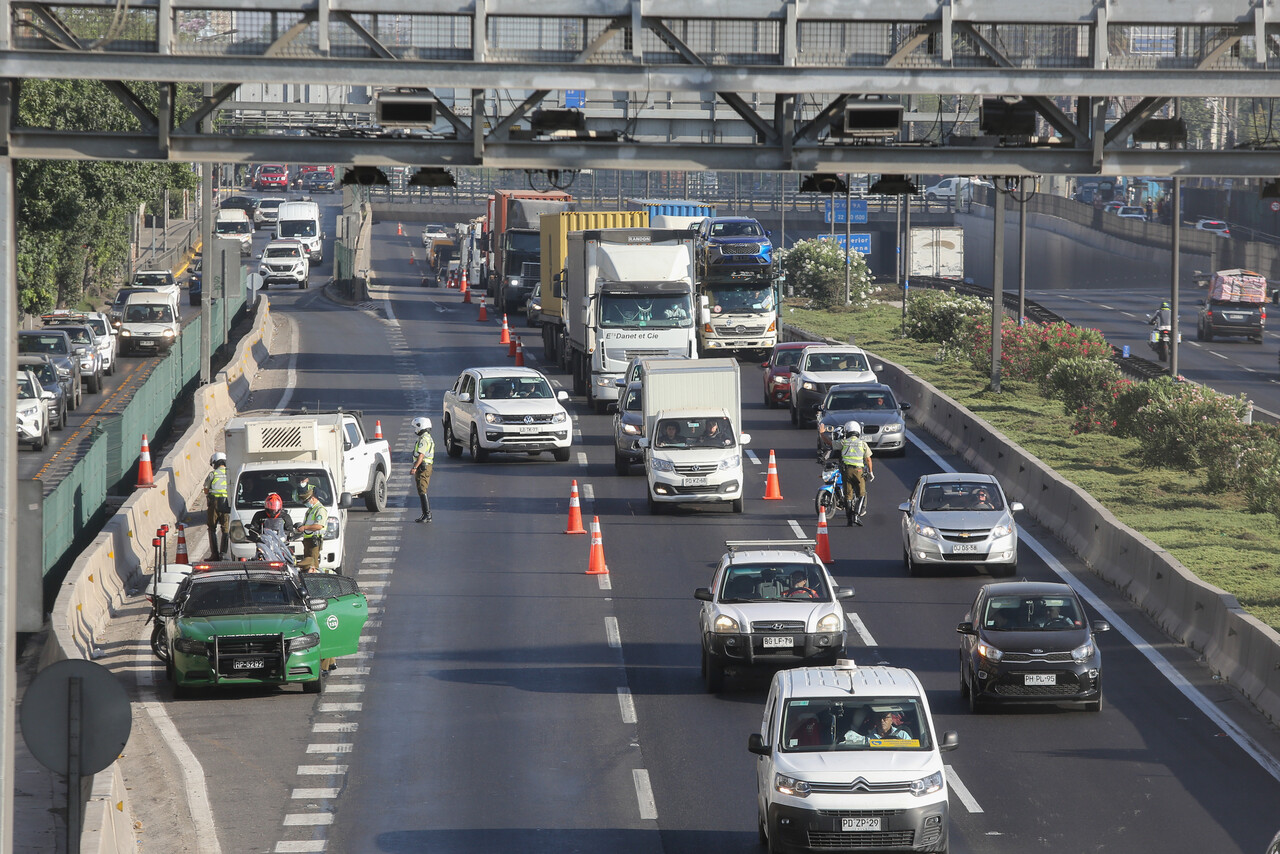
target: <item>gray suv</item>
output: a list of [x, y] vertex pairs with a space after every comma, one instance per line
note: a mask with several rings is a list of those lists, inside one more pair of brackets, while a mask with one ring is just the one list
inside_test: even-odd
[[60, 382], [64, 383], [69, 393], [68, 401], [71, 409], [78, 409], [82, 400], [82, 384], [77, 355], [72, 340], [64, 328], [47, 328], [40, 330], [19, 330], [18, 335], [18, 354], [28, 354], [47, 355], [54, 364], [58, 372]]
[[65, 331], [70, 336], [77, 359], [82, 380], [86, 384], [89, 392], [95, 394], [100, 392], [103, 387], [104, 364], [102, 352], [92, 327], [86, 324], [56, 324], [55, 328]]

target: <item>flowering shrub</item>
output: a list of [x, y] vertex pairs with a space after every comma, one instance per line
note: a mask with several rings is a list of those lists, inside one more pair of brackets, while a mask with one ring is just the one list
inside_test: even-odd
[[989, 317], [991, 312], [991, 303], [989, 299], [958, 294], [953, 288], [947, 291], [925, 290], [913, 290], [908, 300], [906, 323], [907, 336], [918, 341], [938, 342], [944, 344], [955, 339], [970, 318]]
[[[796, 296], [809, 298], [815, 308], [827, 308], [845, 305], [845, 254], [838, 244], [829, 240], [802, 240], [793, 245], [787, 252], [781, 262], [789, 284], [793, 287]], [[852, 305], [864, 308], [870, 304], [871, 297], [880, 290], [871, 284], [871, 275], [863, 255], [851, 253], [850, 288]]]
[[1122, 377], [1118, 367], [1111, 360], [1083, 357], [1070, 357], [1058, 361], [1040, 381], [1041, 392], [1047, 397], [1063, 401], [1065, 414], [1074, 416], [1073, 432], [1110, 432], [1115, 424], [1109, 408], [1124, 389], [1133, 383]]
[[[1012, 318], [1005, 318], [1002, 323], [1001, 362], [1002, 375], [1007, 378], [1040, 381], [1056, 363], [1063, 359], [1076, 357], [1098, 359], [1109, 358], [1112, 351], [1099, 330], [1072, 326], [1064, 322], [1041, 324], [1029, 322], [1020, 328]], [[975, 368], [984, 372], [990, 365], [992, 348], [990, 319], [978, 316], [968, 322], [961, 336]]]
[[1225, 426], [1240, 422], [1248, 408], [1248, 401], [1243, 398], [1225, 396], [1203, 386], [1162, 378], [1148, 383], [1149, 402], [1134, 413], [1133, 431], [1140, 443], [1140, 456], [1147, 465], [1171, 467], [1191, 471], [1203, 465], [1211, 457], [1207, 452], [1214, 444]]

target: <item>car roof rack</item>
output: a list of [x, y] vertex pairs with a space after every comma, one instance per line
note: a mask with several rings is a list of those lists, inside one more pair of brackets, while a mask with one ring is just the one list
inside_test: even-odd
[[738, 551], [757, 550], [783, 550], [792, 551], [801, 549], [810, 554], [814, 554], [816, 547], [816, 539], [788, 539], [786, 540], [725, 540], [725, 547], [732, 554]]

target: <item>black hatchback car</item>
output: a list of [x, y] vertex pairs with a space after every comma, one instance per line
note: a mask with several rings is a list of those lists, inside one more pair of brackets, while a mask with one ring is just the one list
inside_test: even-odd
[[1081, 703], [1090, 711], [1102, 710], [1101, 656], [1094, 635], [1110, 630], [1110, 624], [1099, 619], [1089, 623], [1083, 604], [1069, 584], [1014, 581], [988, 584], [980, 589], [969, 612], [956, 629], [960, 635], [959, 672], [961, 695], [968, 698], [971, 711], [978, 712], [991, 703]]

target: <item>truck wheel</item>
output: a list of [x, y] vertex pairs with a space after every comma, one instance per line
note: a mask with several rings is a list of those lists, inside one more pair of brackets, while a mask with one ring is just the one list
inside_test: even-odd
[[365, 503], [368, 511], [377, 513], [385, 510], [387, 503], [387, 478], [382, 469], [375, 470], [372, 487], [365, 493]]
[[443, 425], [444, 429], [444, 437], [446, 453], [451, 458], [461, 458], [463, 451], [463, 446], [454, 436], [450, 420], [446, 418]]
[[473, 462], [480, 463], [486, 462], [490, 452], [481, 446], [476, 428], [473, 426], [471, 430], [469, 444], [469, 450], [470, 456]]
[[576, 395], [585, 395], [587, 390], [586, 384], [585, 369], [584, 361], [579, 354], [575, 353], [570, 357], [571, 361], [573, 380], [573, 390]]

